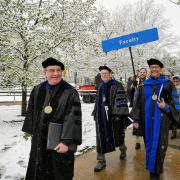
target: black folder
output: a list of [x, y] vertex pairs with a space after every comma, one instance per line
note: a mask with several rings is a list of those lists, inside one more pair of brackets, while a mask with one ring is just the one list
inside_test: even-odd
[[[62, 124], [54, 123], [50, 122], [49, 124], [48, 131], [47, 145], [47, 149], [50, 150], [54, 150], [55, 147], [60, 143], [61, 139], [61, 137], [63, 126]], [[72, 144], [68, 146], [69, 151], [76, 151], [77, 147], [75, 144]]]

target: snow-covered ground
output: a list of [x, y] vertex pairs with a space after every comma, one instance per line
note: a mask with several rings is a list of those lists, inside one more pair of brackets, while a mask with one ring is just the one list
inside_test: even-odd
[[[0, 106], [0, 179], [5, 180], [18, 180], [22, 179], [25, 175], [29, 156], [30, 146], [30, 137], [27, 141], [24, 137], [23, 138], [24, 134], [21, 130], [23, 122], [18, 122], [23, 120], [25, 118], [20, 116], [20, 107], [19, 105], [16, 105], [12, 106]], [[82, 135], [83, 133], [83, 141], [82, 145], [78, 147], [78, 152], [75, 154], [78, 155], [83, 152], [82, 151], [95, 146], [95, 124], [92, 116], [91, 115], [92, 109], [93, 111], [94, 104], [88, 104], [82, 103], [82, 114], [83, 124], [82, 128], [83, 130]]]
[[21, 101], [22, 99], [22, 97], [21, 96], [17, 96], [11, 95], [12, 96], [8, 95], [10, 96], [0, 96], [0, 102], [5, 101]]

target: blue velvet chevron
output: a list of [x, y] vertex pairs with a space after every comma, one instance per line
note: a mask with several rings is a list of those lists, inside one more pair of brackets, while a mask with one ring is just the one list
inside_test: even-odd
[[176, 109], [176, 110], [180, 110], [180, 95], [176, 88], [174, 88], [172, 92], [173, 102]]

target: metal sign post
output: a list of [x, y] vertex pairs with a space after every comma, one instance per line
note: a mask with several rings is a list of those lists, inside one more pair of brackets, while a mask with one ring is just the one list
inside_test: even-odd
[[134, 77], [136, 75], [135, 72], [134, 62], [133, 59], [131, 47], [129, 47], [129, 48], [131, 59], [133, 70]]

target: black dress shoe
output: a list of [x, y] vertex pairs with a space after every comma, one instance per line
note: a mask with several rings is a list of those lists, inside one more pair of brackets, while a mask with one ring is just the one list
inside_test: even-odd
[[173, 129], [171, 139], [175, 139], [177, 134], [177, 132], [178, 131], [174, 130]]
[[103, 161], [98, 161], [97, 164], [94, 169], [94, 172], [98, 172], [102, 170], [106, 167], [106, 161], [102, 160]]
[[135, 149], [137, 150], [141, 148], [141, 147], [140, 143], [136, 143]]
[[150, 180], [160, 180], [160, 174], [158, 174], [150, 173]]
[[121, 161], [122, 160], [126, 158], [126, 154], [127, 148], [125, 145], [126, 144], [124, 144], [119, 147], [119, 148], [121, 152], [120, 157]]

